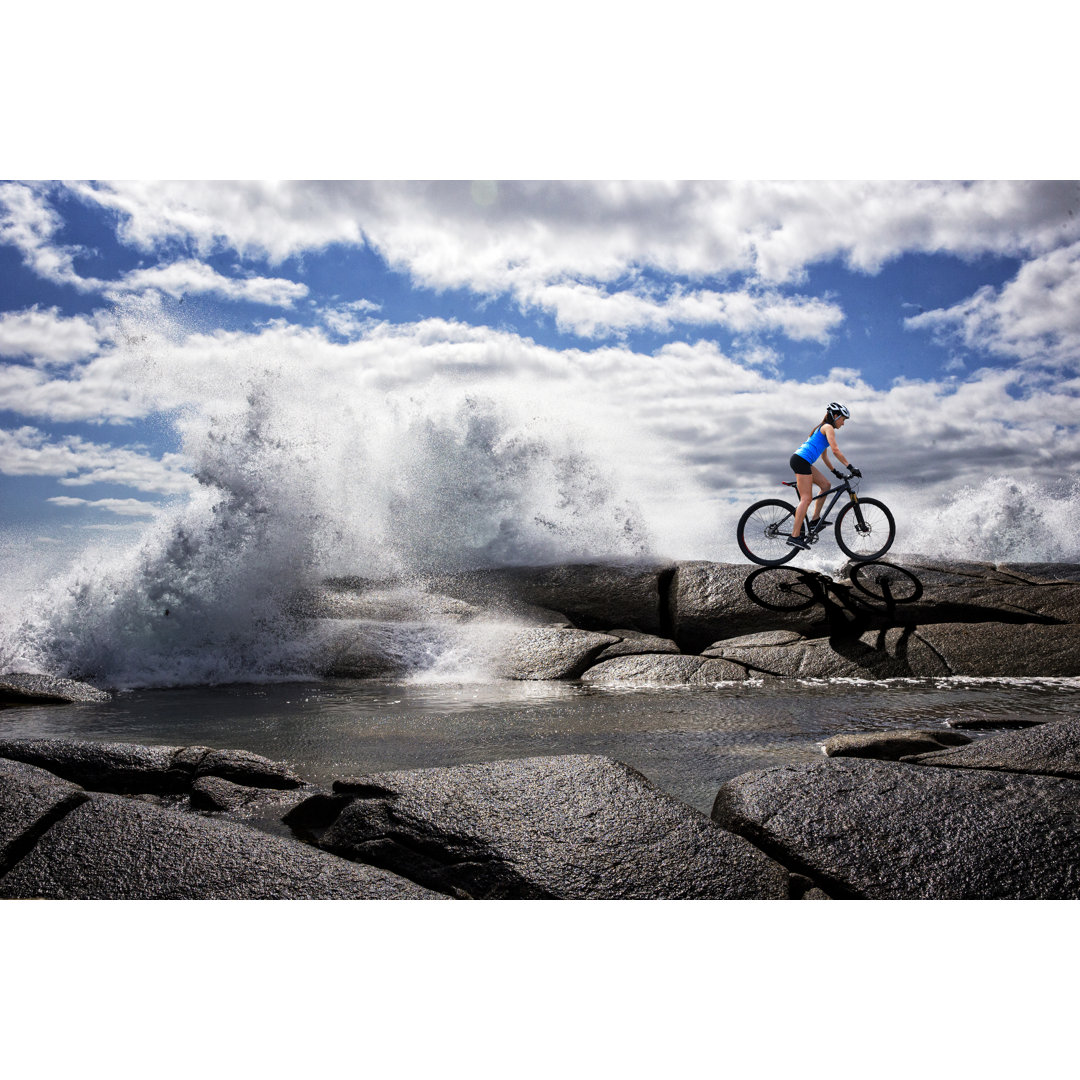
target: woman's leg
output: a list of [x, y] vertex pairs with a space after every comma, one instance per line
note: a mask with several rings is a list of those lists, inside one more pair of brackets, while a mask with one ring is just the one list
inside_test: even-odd
[[807, 510], [812, 500], [812, 488], [813, 478], [812, 474], [796, 474], [797, 489], [800, 498], [795, 515], [792, 535], [796, 538], [800, 535]]
[[813, 484], [819, 488], [820, 493], [815, 502], [812, 520], [812, 524], [818, 521], [821, 515], [824, 502], [827, 493], [830, 489], [831, 485], [830, 481], [816, 467], [812, 467], [812, 472], [811, 477]]

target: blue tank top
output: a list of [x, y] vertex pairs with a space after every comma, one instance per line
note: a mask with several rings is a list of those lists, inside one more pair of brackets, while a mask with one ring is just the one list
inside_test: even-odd
[[827, 436], [822, 432], [819, 426], [812, 434], [795, 452], [799, 456], [811, 464], [814, 464], [828, 446]]

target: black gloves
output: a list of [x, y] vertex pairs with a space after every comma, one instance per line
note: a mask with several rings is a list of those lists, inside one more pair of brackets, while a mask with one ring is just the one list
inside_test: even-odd
[[834, 468], [830, 470], [833, 474], [833, 475], [842, 480], [845, 479], [845, 475], [839, 470]]
[[849, 465], [849, 471], [851, 476], [856, 477], [861, 477], [862, 475], [861, 471], [854, 467]]

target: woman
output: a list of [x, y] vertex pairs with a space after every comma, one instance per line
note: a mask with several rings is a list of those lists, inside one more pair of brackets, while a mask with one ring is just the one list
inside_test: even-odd
[[831, 449], [837, 460], [848, 468], [852, 476], [861, 476], [861, 472], [853, 467], [839, 449], [836, 440], [836, 432], [850, 416], [849, 410], [841, 403], [833, 402], [828, 405], [824, 419], [790, 458], [790, 465], [796, 475], [796, 484], [800, 499], [794, 519], [793, 535], [787, 540], [787, 544], [805, 550], [810, 546], [801, 534], [806, 513], [813, 498], [812, 491], [814, 484], [821, 490], [816, 502], [814, 516], [810, 523], [810, 529], [825, 528], [830, 521], [819, 521], [824, 499], [831, 485], [824, 475], [813, 464], [822, 457], [825, 467], [842, 480], [843, 476], [831, 463], [828, 451]]

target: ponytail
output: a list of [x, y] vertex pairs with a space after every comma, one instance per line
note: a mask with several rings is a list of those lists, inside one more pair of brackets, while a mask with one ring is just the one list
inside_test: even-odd
[[824, 424], [833, 422], [833, 415], [831, 412], [827, 411], [821, 422], [811, 431], [810, 435], [811, 437], [819, 431]]

